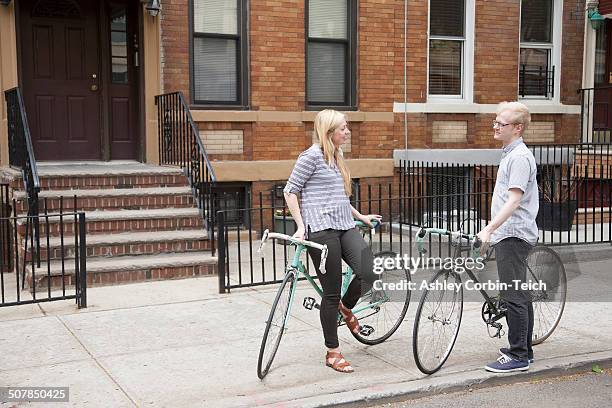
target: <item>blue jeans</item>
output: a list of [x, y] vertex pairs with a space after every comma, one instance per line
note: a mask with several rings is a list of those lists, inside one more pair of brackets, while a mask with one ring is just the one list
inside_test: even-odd
[[508, 284], [508, 289], [500, 292], [503, 306], [507, 308], [506, 319], [508, 327], [509, 355], [513, 359], [521, 361], [528, 361], [528, 358], [533, 358], [532, 340], [534, 320], [534, 315], [531, 295], [529, 291], [516, 289], [514, 281], [527, 282], [526, 260], [532, 245], [518, 238], [505, 238], [494, 246], [498, 272], [500, 283]]

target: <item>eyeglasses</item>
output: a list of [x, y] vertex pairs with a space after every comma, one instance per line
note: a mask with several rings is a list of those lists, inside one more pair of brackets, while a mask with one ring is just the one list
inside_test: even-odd
[[505, 127], [509, 125], [516, 125], [513, 123], [504, 123], [497, 121], [493, 121], [492, 123], [492, 127], [495, 128], [497, 128], [495, 127], [501, 128]]

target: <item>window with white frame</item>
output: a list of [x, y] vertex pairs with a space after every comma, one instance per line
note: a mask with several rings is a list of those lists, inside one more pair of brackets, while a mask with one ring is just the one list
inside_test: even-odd
[[195, 104], [230, 105], [246, 105], [246, 81], [247, 77], [246, 52], [246, 16], [245, 9], [247, 0], [193, 0], [192, 53], [192, 98]]
[[466, 0], [430, 0], [429, 19], [429, 62], [428, 73], [429, 95], [453, 97], [460, 98], [464, 96], [464, 80], [466, 37]]
[[307, 103], [311, 107], [332, 106], [350, 109], [356, 106], [356, 14], [357, 4], [356, 0], [308, 0], [307, 5]]
[[521, 0], [520, 39], [519, 78], [519, 96], [523, 98], [542, 98], [551, 99], [554, 94], [555, 62], [554, 53], [555, 49], [554, 38], [554, 28], [555, 0]]

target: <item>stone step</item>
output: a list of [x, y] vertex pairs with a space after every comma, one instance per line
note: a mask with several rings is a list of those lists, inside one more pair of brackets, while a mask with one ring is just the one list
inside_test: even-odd
[[[88, 235], [86, 239], [86, 249], [88, 258], [93, 257], [111, 257], [129, 255], [153, 255], [166, 253], [204, 251], [211, 248], [211, 243], [208, 239], [208, 233], [202, 229], [193, 230], [160, 231], [148, 232], [132, 232], [109, 234]], [[48, 245], [45, 238], [41, 240], [41, 260], [45, 263], [47, 259], [57, 260], [62, 258], [62, 241], [60, 237], [51, 237]], [[73, 259], [75, 255], [75, 246], [74, 235], [64, 236], [63, 245], [63, 259]], [[26, 260], [31, 260], [31, 251], [29, 247]], [[22, 241], [21, 254], [25, 251], [24, 241]]]
[[[159, 166], [130, 161], [114, 161], [110, 162], [41, 162], [37, 164], [41, 190], [56, 189], [77, 189], [122, 188], [180, 186], [188, 185], [188, 181], [180, 168], [172, 166]], [[3, 178], [10, 182], [11, 187], [20, 190], [24, 189], [20, 171], [5, 167], [2, 171]]]
[[[198, 208], [164, 208], [162, 209], [130, 210], [86, 211], [87, 235], [98, 234], [106, 234], [118, 232], [143, 231], [158, 231], [192, 229], [203, 229], [203, 221]], [[40, 218], [40, 236], [44, 237], [48, 228], [51, 236], [58, 236], [62, 230], [64, 236], [74, 234], [75, 228], [75, 217], [69, 215], [61, 217], [56, 214], [49, 214], [48, 221], [46, 215]], [[26, 218], [20, 218], [18, 222], [19, 233], [25, 237]]]
[[[178, 186], [174, 187], [156, 187], [148, 188], [104, 189], [66, 190], [44, 190], [39, 193], [39, 207], [42, 214], [46, 209], [50, 212], [57, 211], [61, 208], [69, 211], [73, 210], [75, 203], [74, 195], [76, 198], [76, 208], [80, 211], [92, 211], [102, 209], [146, 209], [176, 207], [194, 207], [194, 201], [191, 188], [187, 186]], [[19, 191], [14, 193], [14, 198], [19, 202], [18, 211], [23, 214], [27, 211], [26, 192]]]
[[[208, 252], [193, 252], [156, 255], [127, 256], [114, 258], [91, 258], [87, 260], [87, 287], [96, 286], [158, 280], [183, 278], [203, 276], [216, 274], [217, 258]], [[48, 272], [47, 264], [43, 264], [40, 269], [36, 269], [35, 277], [32, 277], [31, 265], [26, 266], [26, 277], [29, 288], [33, 292], [35, 284], [36, 292], [46, 290], [50, 283], [52, 289], [62, 288], [62, 280], [67, 287], [75, 285], [74, 262], [62, 263], [58, 261], [52, 261]]]

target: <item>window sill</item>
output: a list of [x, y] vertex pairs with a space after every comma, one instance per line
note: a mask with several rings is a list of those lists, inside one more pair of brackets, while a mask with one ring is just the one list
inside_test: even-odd
[[[394, 102], [393, 113], [444, 113], [487, 114], [496, 114], [497, 104], [485, 104], [458, 102], [448, 103], [437, 102], [415, 103], [408, 103]], [[554, 101], [522, 99], [521, 102], [528, 106], [531, 114], [580, 114], [581, 110], [581, 105], [565, 105]]]
[[195, 103], [189, 105], [191, 110], [230, 110], [245, 111], [250, 110], [250, 105], [219, 105], [199, 104]]
[[333, 109], [339, 111], [357, 111], [359, 107], [355, 106], [333, 105], [307, 105], [305, 109], [307, 111], [320, 111], [326, 109]]

